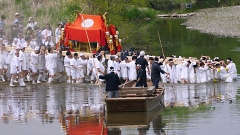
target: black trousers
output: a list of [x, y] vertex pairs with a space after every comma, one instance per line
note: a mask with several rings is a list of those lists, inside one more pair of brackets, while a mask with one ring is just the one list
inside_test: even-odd
[[147, 85], [147, 81], [146, 70], [144, 68], [143, 73], [143, 81], [144, 87], [149, 87]]

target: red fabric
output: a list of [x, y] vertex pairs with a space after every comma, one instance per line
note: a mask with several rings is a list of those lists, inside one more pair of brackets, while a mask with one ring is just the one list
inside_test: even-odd
[[[101, 46], [105, 46], [106, 45], [105, 32], [105, 26], [104, 22], [99, 15], [93, 15], [79, 14], [76, 19], [71, 25], [67, 26], [65, 30], [66, 34], [66, 39], [65, 43], [68, 43], [68, 40], [75, 40], [79, 42], [88, 42], [87, 36], [88, 34], [89, 41], [92, 42], [99, 42], [97, 43]], [[85, 21], [91, 22], [89, 23], [82, 23]], [[84, 26], [87, 26], [85, 29]], [[87, 35], [86, 33], [87, 30]], [[93, 25], [90, 25], [91, 24]]]

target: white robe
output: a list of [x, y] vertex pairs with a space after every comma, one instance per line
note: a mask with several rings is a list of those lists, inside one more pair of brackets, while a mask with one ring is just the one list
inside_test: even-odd
[[204, 67], [199, 67], [199, 75], [198, 73], [199, 79], [199, 83], [203, 83], [207, 82], [207, 71], [208, 69], [207, 65], [204, 65]]
[[187, 81], [189, 77], [188, 70], [188, 65], [187, 67], [188, 62], [186, 61], [184, 61], [183, 65], [182, 63], [182, 67], [181, 70], [182, 68], [181, 73], [181, 79], [185, 79]]
[[181, 82], [181, 76], [182, 64], [177, 64], [176, 67], [176, 73], [177, 81]]
[[128, 72], [127, 63], [124, 61], [123, 60], [120, 64], [121, 72], [121, 76], [124, 80], [128, 78]]
[[136, 67], [135, 61], [131, 61], [130, 63], [127, 63], [127, 67], [129, 68], [128, 73], [129, 81], [136, 80], [137, 76]]
[[20, 61], [18, 57], [16, 56], [14, 56], [11, 62], [11, 68], [10, 73], [12, 74], [16, 74], [17, 73], [17, 69], [18, 67], [18, 72], [21, 72], [20, 63]]
[[177, 83], [176, 68], [176, 66], [175, 65], [169, 66], [169, 65], [168, 63], [165, 67], [165, 69], [163, 69], [164, 71], [169, 73], [168, 77], [167, 75], [167, 80], [171, 83]]
[[232, 79], [236, 79], [237, 77], [237, 72], [236, 65], [233, 63], [229, 63], [226, 67], [226, 68], [228, 71], [228, 73]]
[[117, 74], [120, 79], [121, 75], [120, 69], [121, 71], [120, 63], [117, 61], [115, 61], [114, 64], [114, 72], [117, 73]]
[[[108, 64], [107, 73], [110, 73], [110, 67], [116, 67], [114, 66], [115, 62], [114, 61], [109, 59], [108, 62], [107, 66]], [[115, 69], [114, 68], [114, 70], [115, 70]]]
[[193, 68], [193, 64], [192, 62], [189, 66], [189, 79], [190, 83], [196, 83], [196, 76], [194, 75], [196, 75], [194, 71], [195, 71], [194, 66]]

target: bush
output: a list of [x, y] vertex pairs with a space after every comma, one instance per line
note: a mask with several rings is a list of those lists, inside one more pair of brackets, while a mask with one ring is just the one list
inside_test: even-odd
[[151, 19], [156, 17], [156, 11], [152, 9], [146, 8], [141, 8], [133, 7], [129, 7], [131, 8], [126, 8], [122, 11], [121, 16], [126, 19], [129, 20], [135, 21], [136, 19], [136, 21], [141, 20], [148, 18], [152, 18]]

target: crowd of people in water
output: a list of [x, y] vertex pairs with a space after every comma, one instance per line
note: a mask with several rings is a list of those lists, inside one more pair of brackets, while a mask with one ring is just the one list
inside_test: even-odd
[[[31, 16], [26, 27], [23, 26], [23, 17], [21, 17], [19, 13], [15, 13], [16, 18], [11, 27], [10, 35], [5, 33], [5, 15], [1, 15], [0, 26], [0, 78], [4, 83], [7, 78], [10, 82], [10, 86], [15, 86], [15, 83], [19, 82], [19, 86], [26, 86], [25, 82], [30, 81], [34, 84], [39, 84], [45, 82], [51, 83], [55, 81], [63, 82], [63, 78], [65, 75], [67, 83], [84, 83], [86, 76], [90, 76], [90, 83], [95, 84], [101, 84], [105, 80], [98, 78], [102, 75], [113, 72], [125, 82], [136, 80], [136, 87], [147, 87], [147, 81], [152, 81], [153, 85], [157, 87], [160, 80], [164, 83], [203, 83], [213, 81], [220, 81], [231, 82], [237, 78], [237, 70], [235, 65], [231, 58], [229, 58], [225, 61], [216, 57], [212, 59], [206, 56], [201, 57], [199, 60], [190, 58], [185, 59], [180, 56], [177, 59], [174, 55], [167, 58], [160, 56], [153, 57], [146, 55], [143, 50], [139, 54], [135, 52], [130, 54], [123, 51], [120, 55], [111, 55], [108, 61], [106, 60], [104, 52], [97, 53], [90, 56], [86, 56], [82, 53], [73, 53], [67, 51], [65, 57], [60, 50], [56, 50], [55, 47], [60, 38], [63, 24], [59, 23], [54, 33], [48, 23], [45, 28], [41, 30], [37, 23]], [[5, 48], [10, 45], [15, 48], [8, 52]], [[30, 53], [26, 52], [26, 48], [32, 48], [34, 51]], [[42, 46], [46, 46], [43, 49]]]

